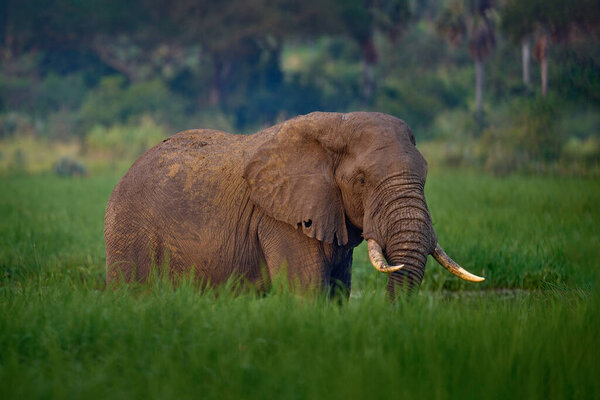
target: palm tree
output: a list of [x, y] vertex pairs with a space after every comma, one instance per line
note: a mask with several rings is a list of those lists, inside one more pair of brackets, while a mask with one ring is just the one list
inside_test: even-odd
[[[600, 2], [592, 0], [576, 0], [572, 1], [556, 0], [504, 0], [501, 12], [502, 29], [514, 43], [529, 43], [529, 38], [534, 38], [534, 56], [540, 63], [542, 86], [542, 97], [546, 96], [548, 89], [548, 80], [549, 48], [551, 43], [560, 42], [568, 44], [580, 37], [590, 36], [600, 38]], [[524, 84], [528, 83], [527, 75], [525, 71], [526, 66], [525, 47], [523, 54], [524, 68]]]
[[490, 14], [493, 12], [491, 0], [456, 0], [449, 3], [448, 7], [443, 10], [437, 21], [437, 30], [452, 46], [458, 46], [466, 37], [470, 55], [474, 59], [476, 76], [475, 86], [476, 98], [476, 111], [478, 116], [483, 115], [483, 62], [491, 53], [495, 47], [496, 42], [494, 25]]
[[477, 113], [481, 115], [483, 111], [483, 62], [492, 52], [496, 44], [494, 28], [492, 21], [489, 15], [491, 11], [491, 0], [478, 1], [470, 10], [468, 20], [468, 31], [469, 50], [471, 57], [475, 60], [476, 82], [476, 107]]
[[346, 0], [342, 2], [336, 2], [336, 7], [343, 25], [342, 31], [354, 39], [361, 49], [363, 60], [363, 97], [367, 102], [371, 100], [375, 91], [376, 83], [374, 70], [379, 57], [374, 38], [376, 30], [386, 34], [392, 42], [396, 42], [409, 22], [411, 15], [409, 0]]
[[527, 37], [522, 40], [522, 77], [524, 86], [527, 88], [529, 87], [531, 82], [530, 79], [530, 70], [531, 48], [531, 43], [529, 37]]
[[546, 97], [547, 93], [548, 81], [548, 50], [550, 42], [548, 33], [544, 32], [540, 34], [536, 41], [534, 52], [535, 57], [540, 63], [541, 80], [542, 88], [542, 97]]

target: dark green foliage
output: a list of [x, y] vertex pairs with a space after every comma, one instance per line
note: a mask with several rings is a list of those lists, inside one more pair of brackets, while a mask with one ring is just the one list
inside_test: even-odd
[[461, 95], [466, 89], [457, 85], [455, 81], [448, 81], [434, 75], [426, 75], [413, 78], [411, 82], [390, 80], [379, 87], [379, 94], [375, 107], [379, 111], [399, 116], [407, 122], [420, 138], [430, 138], [435, 135], [428, 129], [436, 115], [446, 109], [460, 106], [464, 99]]
[[600, 106], [600, 46], [589, 43], [591, 42], [581, 41], [570, 45], [559, 45], [552, 50], [558, 60], [562, 60], [550, 71], [550, 78], [553, 85], [562, 98], [567, 99], [575, 99], [581, 102], [591, 102], [595, 103], [596, 107]]
[[80, 115], [83, 122], [83, 129], [87, 132], [93, 126], [97, 124], [107, 126], [114, 124], [127, 122], [144, 114], [150, 114], [158, 121], [176, 123], [175, 116], [181, 116], [183, 105], [181, 99], [176, 95], [170, 92], [163, 82], [159, 80], [126, 85], [122, 76], [112, 76], [104, 78], [96, 89], [88, 93], [81, 107]]
[[508, 113], [510, 123], [503, 125], [499, 123], [494, 124], [495, 127], [484, 131], [482, 141], [484, 148], [497, 149], [502, 148], [502, 152], [516, 158], [517, 163], [526, 164], [531, 161], [538, 162], [558, 160], [566, 138], [556, 122], [561, 116], [560, 102], [556, 99], [545, 100], [541, 99], [519, 101], [511, 107]]
[[589, 34], [597, 35], [600, 33], [598, 23], [600, 19], [600, 6], [596, 0], [576, 0], [567, 2], [559, 0], [529, 0], [525, 1], [509, 0], [503, 6], [503, 12], [502, 27], [511, 39], [518, 42], [525, 37], [545, 29], [551, 33], [555, 40], [568, 40], [575, 30]]
[[67, 157], [63, 157], [55, 164], [53, 168], [55, 173], [60, 176], [65, 177], [80, 177], [86, 175], [87, 173], [85, 166], [80, 162]]
[[[535, 160], [543, 160], [554, 161], [558, 159], [565, 140], [563, 133], [557, 130], [556, 120], [560, 117], [559, 105], [555, 102], [538, 99], [525, 104], [522, 114], [521, 121], [517, 121], [523, 126], [523, 131], [517, 135], [516, 139], [519, 145]], [[534, 118], [530, 117], [533, 114]]]
[[[592, 154], [599, 130], [570, 116], [578, 114], [583, 122], [596, 119], [600, 102], [599, 7], [596, 1], [580, 0], [572, 2], [527, 0], [502, 2], [453, 0], [441, 3], [398, 0], [349, 1], [323, 0], [288, 1], [228, 0], [218, 7], [206, 0], [108, 2], [68, 0], [3, 2], [0, 17], [0, 116], [0, 137], [26, 134], [64, 141], [75, 139], [82, 142], [98, 126], [110, 133], [111, 126], [136, 125], [144, 115], [149, 116], [168, 133], [191, 128], [218, 128], [248, 133], [297, 115], [317, 110], [332, 111], [370, 110], [391, 113], [407, 121], [419, 139], [438, 139], [451, 142], [448, 147], [464, 146], [465, 137], [481, 140], [475, 147], [492, 146], [485, 150], [494, 160], [477, 153], [453, 164], [495, 165], [489, 169], [541, 171], [527, 163], [546, 163], [543, 170], [552, 170], [552, 163], [581, 154]], [[529, 87], [522, 82], [521, 40], [530, 39], [533, 47], [540, 36], [548, 37], [549, 99], [536, 101], [541, 96], [539, 62], [533, 57]], [[481, 85], [482, 103], [474, 103], [476, 71], [484, 71]], [[593, 170], [595, 155], [580, 157], [578, 171]], [[590, 149], [580, 152], [580, 145], [572, 140], [574, 133]], [[482, 62], [475, 69], [473, 59]]]

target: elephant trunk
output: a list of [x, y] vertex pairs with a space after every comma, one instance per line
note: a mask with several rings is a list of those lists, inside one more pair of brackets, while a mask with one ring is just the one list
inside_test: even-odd
[[396, 213], [396, 215], [389, 224], [390, 226], [385, 249], [385, 254], [389, 262], [395, 265], [404, 264], [403, 268], [390, 274], [388, 282], [388, 293], [393, 300], [398, 290], [412, 291], [419, 286], [423, 280], [427, 258], [437, 243], [437, 239], [433, 229], [429, 212], [425, 203], [424, 196], [421, 195], [420, 204], [415, 204], [415, 199], [402, 206]]
[[403, 266], [391, 272], [388, 283], [388, 293], [392, 300], [401, 288], [410, 292], [419, 286], [423, 278], [427, 256], [433, 252], [437, 243], [437, 238], [433, 229], [430, 215], [424, 198], [423, 183], [419, 180], [398, 180], [385, 181], [373, 197], [369, 205], [364, 235], [366, 239], [377, 242], [383, 250], [382, 254], [392, 266]]
[[418, 288], [423, 280], [427, 258], [429, 251], [429, 239], [422, 238], [426, 241], [422, 243], [411, 242], [414, 232], [408, 232], [408, 235], [403, 232], [390, 239], [386, 247], [386, 253], [389, 261], [394, 264], [404, 264], [403, 268], [390, 274], [388, 281], [387, 291], [392, 300], [400, 291], [411, 292]]
[[448, 271], [462, 279], [473, 282], [482, 282], [484, 278], [472, 274], [461, 267], [448, 256], [437, 242], [437, 238], [433, 228], [429, 211], [425, 202], [423, 184], [418, 180], [390, 180], [382, 184], [380, 190], [376, 191], [369, 205], [369, 211], [366, 215], [364, 237], [369, 241], [369, 256], [375, 268], [382, 272], [390, 273], [388, 284], [388, 294], [393, 300], [399, 291], [411, 292], [421, 284], [424, 274], [427, 257], [430, 253]]

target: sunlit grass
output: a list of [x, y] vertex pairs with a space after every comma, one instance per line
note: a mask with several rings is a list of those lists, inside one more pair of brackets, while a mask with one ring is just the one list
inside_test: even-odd
[[233, 296], [228, 288], [201, 294], [188, 282], [175, 289], [163, 280], [141, 287], [104, 288], [104, 256], [102, 222], [105, 204], [117, 175], [73, 180], [46, 176], [1, 178], [0, 205], [0, 398], [407, 398], [597, 398], [600, 394], [598, 340], [600, 301], [596, 287], [598, 261], [600, 184], [595, 181], [514, 177], [502, 180], [480, 175], [447, 173], [430, 176], [426, 191], [437, 234], [447, 252], [469, 270], [487, 277], [483, 284], [462, 283], [430, 259], [421, 293], [392, 305], [384, 299], [385, 277], [370, 268], [363, 246], [355, 252], [352, 299], [345, 304], [295, 295], [280, 288], [260, 297], [249, 292]]

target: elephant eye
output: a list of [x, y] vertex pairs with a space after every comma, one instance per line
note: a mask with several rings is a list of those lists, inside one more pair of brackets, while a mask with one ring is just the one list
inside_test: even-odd
[[358, 182], [362, 185], [366, 184], [365, 183], [365, 179], [364, 174], [360, 173], [357, 177], [357, 182]]

